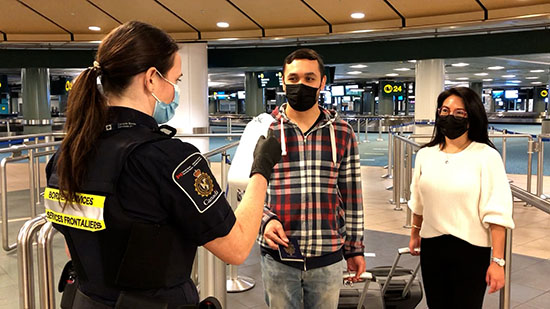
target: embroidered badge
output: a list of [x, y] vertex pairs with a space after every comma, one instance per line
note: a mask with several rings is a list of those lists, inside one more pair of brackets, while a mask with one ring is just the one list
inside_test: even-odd
[[213, 189], [213, 182], [211, 178], [208, 174], [203, 172], [202, 173], [200, 169], [197, 169], [193, 174], [194, 178], [195, 176], [195, 180], [194, 184], [195, 190], [199, 195], [203, 197], [207, 197], [212, 193]]
[[216, 203], [223, 194], [223, 192], [214, 178], [206, 160], [200, 153], [193, 153], [182, 161], [174, 170], [172, 174], [172, 178], [175, 183], [189, 198], [200, 214], [203, 213]]

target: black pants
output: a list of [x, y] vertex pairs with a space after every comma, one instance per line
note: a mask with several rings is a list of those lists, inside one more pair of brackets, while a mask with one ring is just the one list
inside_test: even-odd
[[451, 235], [445, 235], [437, 237], [421, 239], [421, 265], [423, 282], [429, 309], [473, 309], [482, 308], [483, 300], [487, 285], [485, 279], [490, 260], [491, 249], [487, 247], [479, 247]]

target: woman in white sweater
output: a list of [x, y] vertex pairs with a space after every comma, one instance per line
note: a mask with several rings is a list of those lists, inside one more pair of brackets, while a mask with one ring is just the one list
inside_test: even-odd
[[411, 197], [408, 204], [413, 213], [413, 222], [409, 247], [415, 256], [420, 254], [422, 274], [428, 307], [432, 309], [445, 308], [482, 308], [485, 291], [488, 285], [490, 294], [504, 287], [504, 256], [505, 228], [513, 228], [512, 211], [513, 204], [511, 192], [501, 157], [488, 137], [488, 120], [479, 95], [469, 88], [457, 87], [444, 91], [439, 95], [434, 139], [417, 152], [411, 191]]

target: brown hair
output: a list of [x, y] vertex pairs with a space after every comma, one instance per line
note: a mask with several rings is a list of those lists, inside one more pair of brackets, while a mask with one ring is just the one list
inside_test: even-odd
[[[68, 204], [72, 204], [86, 176], [88, 160], [94, 155], [95, 144], [105, 127], [107, 120], [107, 96], [120, 96], [128, 86], [135, 75], [146, 71], [154, 66], [161, 74], [165, 74], [173, 66], [175, 52], [179, 49], [172, 38], [160, 29], [151, 25], [136, 21], [130, 21], [116, 28], [107, 35], [99, 46], [94, 66], [83, 71], [75, 80], [69, 95], [66, 114], [67, 118], [65, 126], [66, 135], [60, 148], [57, 164], [58, 168], [59, 188], [62, 196]], [[102, 94], [98, 87], [98, 76], [101, 82]]]
[[292, 63], [294, 60], [299, 59], [316, 60], [318, 63], [319, 70], [321, 75], [320, 74], [321, 79], [325, 74], [324, 63], [321, 57], [316, 51], [312, 49], [303, 48], [295, 51], [290, 54], [284, 59], [283, 68], [283, 73], [284, 75], [286, 65]]

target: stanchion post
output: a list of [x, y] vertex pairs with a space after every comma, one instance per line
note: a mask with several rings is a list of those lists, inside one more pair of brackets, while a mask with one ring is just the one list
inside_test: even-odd
[[[505, 169], [506, 169], [507, 150], [507, 141], [505, 136], [504, 136], [502, 138], [502, 158]], [[503, 135], [507, 134], [507, 130], [505, 129], [503, 131]]]
[[537, 174], [537, 186], [536, 195], [540, 198], [543, 194], [543, 169], [544, 151], [544, 147], [542, 135], [538, 135], [538, 143]]
[[[227, 117], [227, 133], [230, 134], [231, 134], [232, 130], [232, 121], [231, 117]], [[231, 141], [233, 137], [229, 136], [228, 135], [227, 140]]]
[[360, 144], [361, 142], [360, 136], [361, 134], [361, 118], [358, 117], [356, 118], [357, 122], [357, 143]]
[[[377, 141], [383, 141], [382, 134], [382, 123], [383, 119], [381, 118], [379, 118], [378, 121], [379, 121], [378, 126], [378, 136]], [[389, 132], [389, 129], [388, 130]]]
[[367, 118], [365, 118], [365, 135], [364, 135], [365, 137], [363, 141], [367, 143], [371, 142], [368, 139], [368, 125], [369, 119]]
[[530, 135], [528, 141], [528, 147], [527, 152], [528, 156], [527, 165], [527, 191], [532, 194], [532, 158], [534, 150], [534, 143], [533, 139]]
[[41, 308], [55, 308], [55, 300], [54, 275], [52, 247], [52, 240], [53, 236], [57, 231], [53, 226], [51, 222], [48, 222], [43, 225], [38, 234], [38, 267], [39, 289]]
[[505, 254], [504, 258], [506, 263], [504, 267], [505, 277], [505, 286], [501, 289], [500, 294], [499, 309], [509, 309], [511, 305], [510, 301], [511, 295], [511, 274], [512, 252], [512, 229], [506, 229]]
[[398, 211], [402, 210], [400, 203], [401, 203], [400, 199], [401, 187], [400, 189], [402, 175], [400, 175], [401, 171], [401, 158], [399, 158], [401, 151], [401, 142], [397, 139], [397, 134], [393, 136], [394, 169], [393, 182], [393, 201], [395, 205], [394, 210]]

